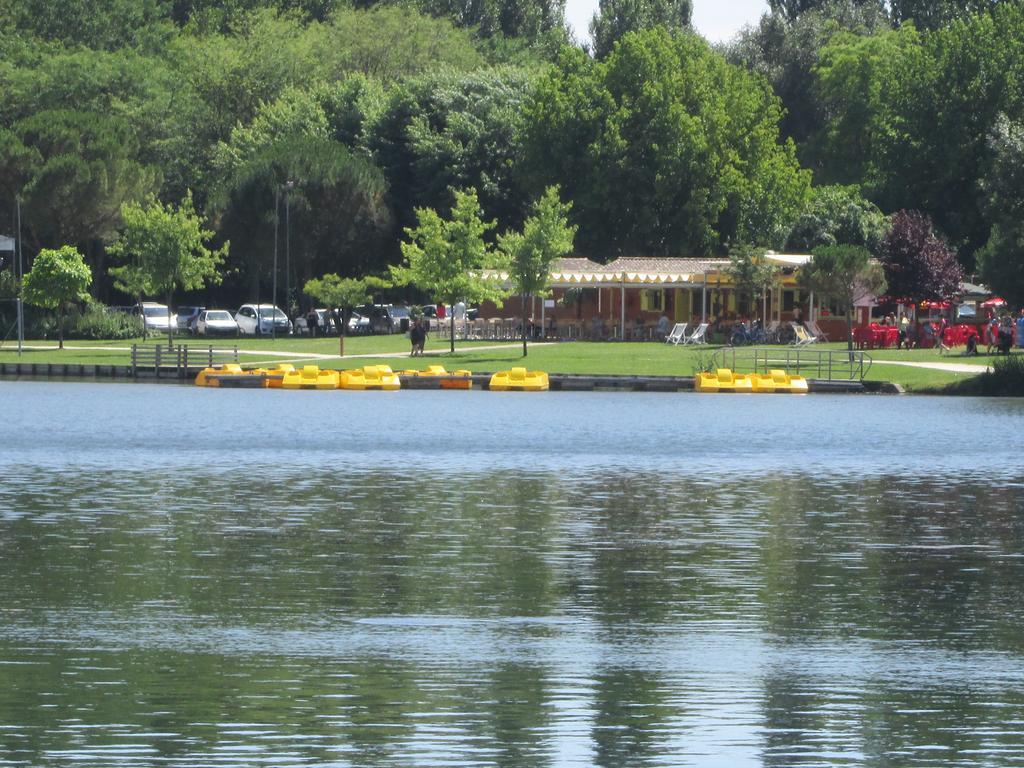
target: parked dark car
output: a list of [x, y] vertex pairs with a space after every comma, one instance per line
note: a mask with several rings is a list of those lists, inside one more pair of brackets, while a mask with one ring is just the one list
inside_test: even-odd
[[[329, 310], [325, 309], [315, 309], [318, 318], [317, 329], [317, 335], [327, 336], [336, 334], [334, 327], [333, 319]], [[294, 333], [297, 335], [310, 335], [310, 331], [307, 314], [303, 314], [295, 318], [294, 323]]]
[[178, 308], [177, 313], [177, 327], [179, 332], [187, 332], [192, 334], [196, 334], [196, 326], [199, 315], [207, 308], [199, 306], [183, 306]]
[[363, 317], [367, 318], [372, 334], [389, 334], [401, 332], [408, 329], [410, 318], [408, 309], [404, 307], [394, 307], [390, 305], [361, 305], [356, 308], [356, 312]]

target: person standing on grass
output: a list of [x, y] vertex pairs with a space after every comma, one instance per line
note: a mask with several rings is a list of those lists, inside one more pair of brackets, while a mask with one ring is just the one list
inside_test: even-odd
[[410, 330], [411, 350], [411, 356], [423, 356], [425, 338], [426, 335], [420, 319], [416, 319], [413, 324]]
[[319, 324], [319, 318], [318, 314], [314, 308], [311, 308], [306, 316], [308, 331], [311, 338], [316, 338]]

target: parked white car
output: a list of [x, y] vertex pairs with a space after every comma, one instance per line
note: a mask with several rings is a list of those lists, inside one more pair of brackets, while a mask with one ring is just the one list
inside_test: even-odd
[[272, 331], [279, 335], [288, 335], [292, 333], [292, 323], [281, 309], [269, 304], [245, 304], [240, 307], [234, 318], [238, 326], [239, 333], [245, 335], [271, 335]]
[[235, 336], [239, 334], [239, 327], [229, 311], [225, 310], [203, 310], [196, 320], [196, 334], [202, 336]]
[[167, 334], [169, 326], [173, 332], [177, 332], [177, 316], [173, 313], [169, 313], [166, 305], [153, 302], [142, 302], [132, 307], [132, 313], [138, 316], [143, 320], [147, 332]]

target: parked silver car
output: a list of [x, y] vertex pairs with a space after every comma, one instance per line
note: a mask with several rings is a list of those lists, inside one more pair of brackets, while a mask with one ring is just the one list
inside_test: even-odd
[[168, 313], [168, 306], [158, 303], [145, 301], [132, 307], [132, 313], [140, 317], [143, 321], [146, 331], [158, 334], [166, 334], [169, 328], [173, 331], [177, 331], [177, 319], [175, 313]]
[[271, 335], [272, 331], [280, 335], [288, 335], [292, 333], [292, 323], [281, 309], [269, 304], [245, 304], [240, 307], [234, 318], [242, 335]]
[[240, 328], [228, 310], [203, 310], [198, 315], [195, 326], [195, 334], [202, 336], [237, 336]]

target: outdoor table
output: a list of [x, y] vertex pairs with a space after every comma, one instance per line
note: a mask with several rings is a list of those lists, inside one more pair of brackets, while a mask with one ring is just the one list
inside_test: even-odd
[[962, 346], [966, 345], [969, 338], [972, 336], [978, 337], [978, 333], [976, 327], [966, 324], [960, 324], [946, 328], [943, 336], [943, 343], [947, 346]]
[[894, 346], [898, 343], [899, 335], [898, 328], [889, 326], [881, 326], [873, 322], [872, 324], [854, 329], [854, 339], [859, 348], [882, 348]]

